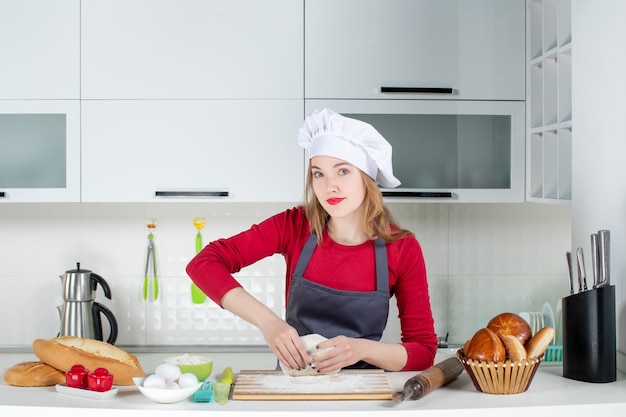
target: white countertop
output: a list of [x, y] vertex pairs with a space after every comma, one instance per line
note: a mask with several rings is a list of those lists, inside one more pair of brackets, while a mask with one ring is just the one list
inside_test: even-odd
[[[150, 417], [166, 415], [184, 416], [210, 412], [226, 417], [249, 416], [251, 412], [256, 416], [273, 416], [280, 413], [301, 414], [328, 412], [345, 415], [374, 416], [423, 413], [438, 416], [501, 416], [504, 408], [508, 417], [516, 416], [545, 415], [549, 412], [564, 412], [579, 413], [600, 412], [623, 416], [626, 411], [626, 376], [618, 372], [617, 382], [598, 384], [576, 381], [562, 377], [562, 366], [544, 363], [540, 366], [529, 389], [525, 393], [509, 395], [496, 395], [484, 394], [477, 391], [465, 371], [454, 381], [418, 400], [396, 403], [389, 401], [230, 401], [225, 406], [214, 403], [194, 403], [190, 400], [174, 404], [156, 404], [145, 397], [134, 387], [119, 387], [119, 395], [107, 400], [94, 400], [57, 393], [54, 387], [28, 388], [10, 386], [0, 380], [0, 414], [4, 416], [15, 416], [25, 412], [45, 412], [45, 416], [83, 417], [88, 413], [89, 417], [106, 416], [110, 417], [112, 412], [117, 416]], [[224, 367], [231, 366], [235, 372], [245, 369], [275, 369], [275, 359], [271, 353], [211, 353], [214, 363], [214, 375], [219, 375]], [[149, 373], [166, 357], [172, 355], [161, 353], [137, 354], [144, 370]], [[18, 362], [37, 359], [33, 354], [0, 354], [0, 372]], [[417, 372], [391, 372], [387, 374], [393, 392], [399, 391], [407, 379]], [[451, 350], [440, 350], [436, 363], [453, 354]]]

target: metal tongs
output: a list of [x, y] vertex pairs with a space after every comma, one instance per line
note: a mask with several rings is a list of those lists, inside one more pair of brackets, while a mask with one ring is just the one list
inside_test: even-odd
[[[146, 224], [149, 231], [145, 271], [143, 283], [143, 299], [147, 301], [150, 287], [150, 282], [152, 282], [152, 293], [154, 302], [158, 299], [159, 285], [157, 275], [157, 268], [156, 255], [154, 241], [154, 236], [152, 232], [156, 227], [157, 223], [156, 219], [147, 219]], [[149, 279], [149, 268], [152, 263], [152, 280]]]

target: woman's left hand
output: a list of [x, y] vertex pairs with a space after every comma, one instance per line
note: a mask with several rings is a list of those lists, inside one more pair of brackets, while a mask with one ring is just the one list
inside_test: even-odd
[[354, 364], [361, 360], [364, 356], [362, 352], [364, 339], [349, 338], [345, 336], [337, 336], [337, 337], [326, 340], [318, 344], [318, 349], [332, 348], [332, 349], [314, 356], [312, 362], [312, 366], [320, 373], [329, 373], [334, 372], [346, 367]]
[[326, 340], [318, 344], [318, 349], [332, 348], [328, 350], [312, 357], [312, 365], [321, 373], [331, 373], [352, 365], [360, 361], [366, 362], [376, 367], [389, 371], [401, 371], [407, 362], [407, 352], [403, 345], [399, 343], [387, 343], [359, 338], [351, 338], [344, 336], [339, 336]]

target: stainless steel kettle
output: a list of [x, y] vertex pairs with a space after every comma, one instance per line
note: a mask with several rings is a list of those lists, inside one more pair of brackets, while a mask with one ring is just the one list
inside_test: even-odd
[[117, 338], [118, 328], [117, 320], [111, 311], [102, 304], [95, 302], [98, 284], [102, 287], [106, 298], [111, 299], [111, 291], [107, 282], [99, 275], [89, 270], [81, 269], [79, 262], [76, 269], [67, 271], [61, 276], [64, 304], [58, 306], [61, 323], [60, 336], [68, 335], [104, 341], [101, 315], [105, 316], [109, 324], [110, 332], [106, 342], [114, 344]]

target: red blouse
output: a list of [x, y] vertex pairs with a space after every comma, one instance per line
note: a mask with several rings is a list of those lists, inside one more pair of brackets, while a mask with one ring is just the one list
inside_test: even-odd
[[[219, 305], [224, 295], [231, 289], [242, 286], [231, 276], [243, 268], [271, 255], [282, 254], [286, 261], [286, 304], [288, 301], [291, 277], [301, 251], [311, 232], [302, 207], [296, 207], [275, 215], [234, 236], [214, 241], [207, 245], [187, 266], [187, 272], [195, 284]], [[437, 347], [437, 341], [431, 309], [425, 265], [420, 245], [413, 236], [408, 236], [387, 245], [390, 294], [396, 297], [401, 327], [401, 341], [408, 354], [408, 361], [403, 371], [422, 370], [432, 365]], [[374, 291], [376, 287], [375, 259], [373, 241], [369, 241], [357, 246], [346, 246], [334, 242], [325, 230], [322, 245], [316, 248], [305, 272], [308, 280], [333, 288], [352, 291]]]

